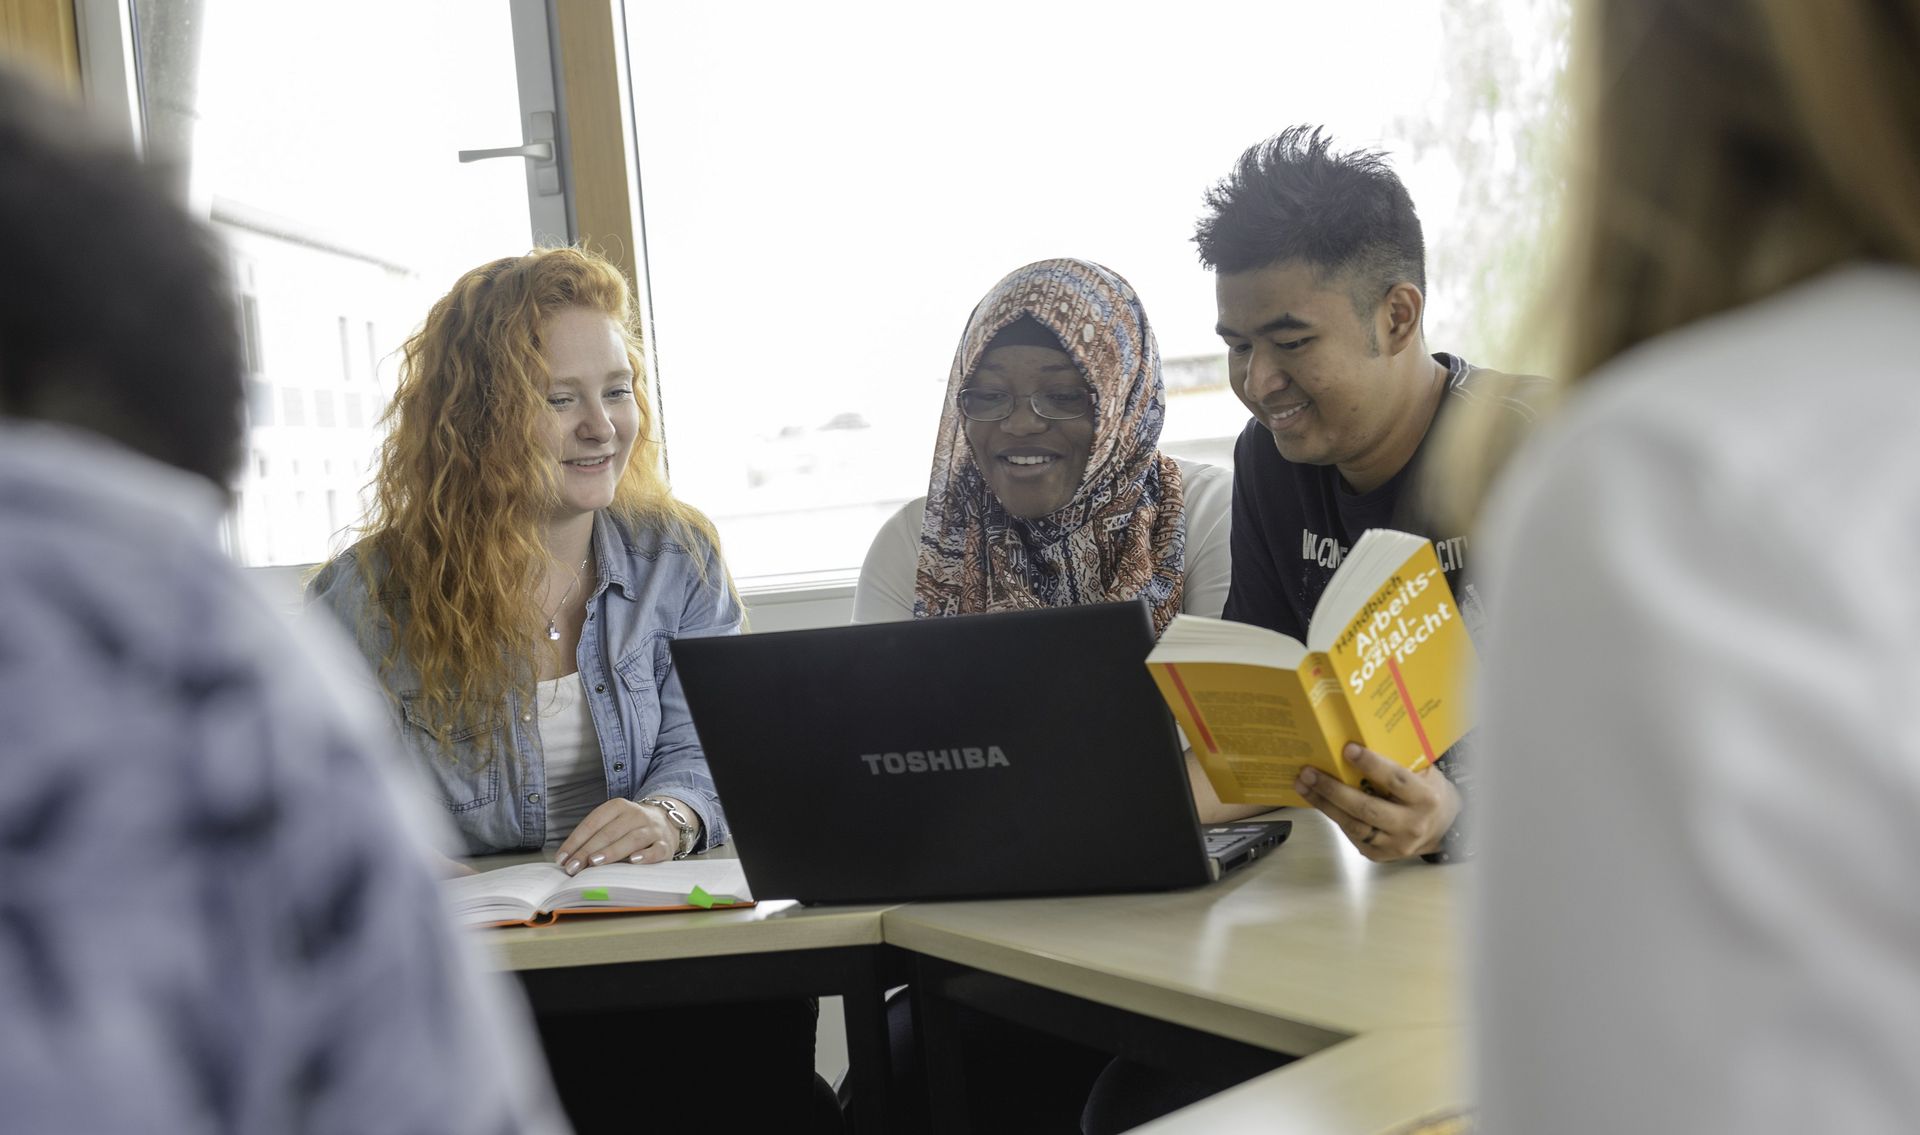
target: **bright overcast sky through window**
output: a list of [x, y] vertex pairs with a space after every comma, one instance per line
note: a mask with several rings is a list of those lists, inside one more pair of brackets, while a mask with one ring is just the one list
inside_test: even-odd
[[[951, 355], [973, 304], [1004, 273], [1039, 257], [1078, 256], [1106, 263], [1139, 289], [1166, 359], [1217, 359], [1212, 286], [1190, 243], [1204, 192], [1246, 147], [1293, 123], [1325, 124], [1339, 146], [1385, 148], [1404, 177], [1426, 222], [1431, 258], [1490, 245], [1483, 217], [1509, 205], [1464, 207], [1462, 163], [1511, 197], [1509, 132], [1475, 100], [1491, 84], [1536, 92], [1562, 0], [1379, 0], [1371, 4], [1285, 3], [1138, 5], [987, 0], [962, 6], [631, 3], [626, 8], [654, 322], [650, 342], [676, 491], [719, 522], [729, 563], [742, 579], [856, 569], [880, 523], [924, 488]], [[507, 6], [440, 0], [347, 0], [321, 8], [278, 2], [141, 0], [142, 19], [154, 35], [200, 36], [192, 193], [227, 231], [266, 349], [255, 382], [259, 414], [243, 497], [240, 550], [252, 563], [316, 560], [350, 540], [375, 441], [369, 372], [390, 390], [397, 346], [462, 270], [526, 248], [525, 174], [516, 160], [459, 165], [453, 151], [520, 141]], [[1187, 366], [1169, 402], [1163, 445], [1179, 455], [1222, 462], [1244, 417], [1212, 361]], [[1485, 296], [1435, 282], [1426, 320], [1435, 349], [1477, 349], [1461, 316], [1489, 310]], [[1474, 287], [1501, 289], [1496, 275], [1478, 274]]]
[[[1117, 5], [1025, 2], [954, 6], [628, 5], [660, 375], [676, 486], [721, 519], [736, 565], [748, 574], [807, 557], [764, 546], [727, 518], [803, 508], [858, 532], [816, 540], [813, 567], [854, 566], [888, 507], [855, 508], [857, 500], [897, 502], [922, 493], [950, 359], [971, 307], [1002, 274], [1031, 259], [1067, 255], [1098, 260], [1126, 276], [1140, 292], [1166, 358], [1218, 354], [1211, 277], [1197, 264], [1190, 238], [1205, 189], [1251, 144], [1293, 123], [1324, 123], [1340, 145], [1392, 151], [1432, 234], [1447, 229], [1456, 195], [1455, 171], [1444, 160], [1412, 161], [1397, 124], [1420, 118], [1440, 88], [1442, 5], [1432, 2]], [[1170, 407], [1168, 434], [1214, 434], [1214, 456], [1244, 419], [1224, 394], [1181, 422], [1182, 404]], [[852, 414], [870, 424], [867, 431], [821, 429]], [[765, 467], [743, 480], [742, 455], [758, 452]], [[804, 529], [772, 525], [791, 543]]]

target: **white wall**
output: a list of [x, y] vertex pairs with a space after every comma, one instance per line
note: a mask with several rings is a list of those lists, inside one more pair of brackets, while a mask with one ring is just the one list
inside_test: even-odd
[[748, 630], [754, 633], [842, 625], [850, 623], [854, 589], [854, 583], [843, 583], [784, 589], [746, 589], [741, 593], [747, 610]]

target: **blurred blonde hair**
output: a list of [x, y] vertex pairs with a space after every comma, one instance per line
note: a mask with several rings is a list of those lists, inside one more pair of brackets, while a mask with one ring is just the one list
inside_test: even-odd
[[[1866, 258], [1920, 265], [1920, 0], [1584, 0], [1576, 15], [1571, 70], [1576, 106], [1559, 272], [1535, 327], [1556, 342], [1553, 368], [1564, 394], [1622, 351], [1691, 322], [1756, 301], [1847, 259]], [[1441, 504], [1454, 520], [1469, 519], [1517, 438], [1492, 436], [1504, 426], [1491, 414], [1460, 415], [1459, 427], [1438, 440], [1449, 475]]]
[[574, 306], [605, 313], [618, 325], [633, 372], [640, 423], [611, 511], [636, 529], [657, 528], [695, 551], [718, 547], [718, 536], [706, 516], [673, 498], [663, 470], [630, 290], [620, 270], [592, 252], [559, 247], [497, 260], [468, 272], [431, 309], [423, 326], [405, 343], [396, 394], [383, 419], [391, 428], [381, 449], [367, 540], [378, 555], [360, 557], [371, 595], [382, 596], [396, 654], [418, 670], [421, 704], [444, 751], [456, 731], [495, 735], [504, 723], [506, 692], [531, 693], [535, 672], [533, 648], [545, 617], [533, 595], [548, 554], [541, 538], [559, 488], [545, 436], [549, 374], [540, 333], [549, 317]]

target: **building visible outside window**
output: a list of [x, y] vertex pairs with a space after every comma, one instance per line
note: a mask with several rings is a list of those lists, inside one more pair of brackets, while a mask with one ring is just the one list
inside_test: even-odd
[[350, 339], [349, 321], [344, 315], [338, 318], [339, 342], [340, 374], [343, 381], [351, 382], [353, 378], [352, 346]]
[[265, 370], [264, 355], [260, 330], [258, 298], [250, 291], [245, 291], [238, 296], [244, 364], [249, 374], [259, 374]]
[[521, 162], [459, 164], [457, 150], [517, 144], [522, 139], [511, 28], [505, 5], [443, 0], [341, 0], [321, 8], [246, 0], [136, 0], [137, 50], [150, 147], [162, 158], [185, 159], [184, 197], [205, 212], [231, 252], [247, 366], [251, 445], [256, 453], [237, 486], [244, 504], [230, 528], [237, 557], [256, 565], [310, 563], [338, 551], [363, 513], [378, 435], [374, 422], [391, 393], [393, 375], [379, 366], [461, 272], [488, 260], [526, 251], [532, 242]]

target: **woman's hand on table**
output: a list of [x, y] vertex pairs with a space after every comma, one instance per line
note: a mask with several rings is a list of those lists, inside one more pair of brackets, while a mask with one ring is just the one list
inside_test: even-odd
[[619, 798], [608, 800], [589, 813], [561, 845], [555, 862], [571, 876], [583, 868], [613, 862], [656, 863], [672, 859], [679, 846], [680, 832], [660, 808]]
[[1453, 783], [1432, 766], [1416, 773], [1357, 744], [1348, 744], [1342, 757], [1362, 776], [1371, 791], [1353, 787], [1310, 767], [1301, 770], [1294, 787], [1311, 805], [1329, 817], [1364, 856], [1376, 862], [1387, 862], [1429, 853], [1437, 849], [1461, 809], [1461, 799]]

